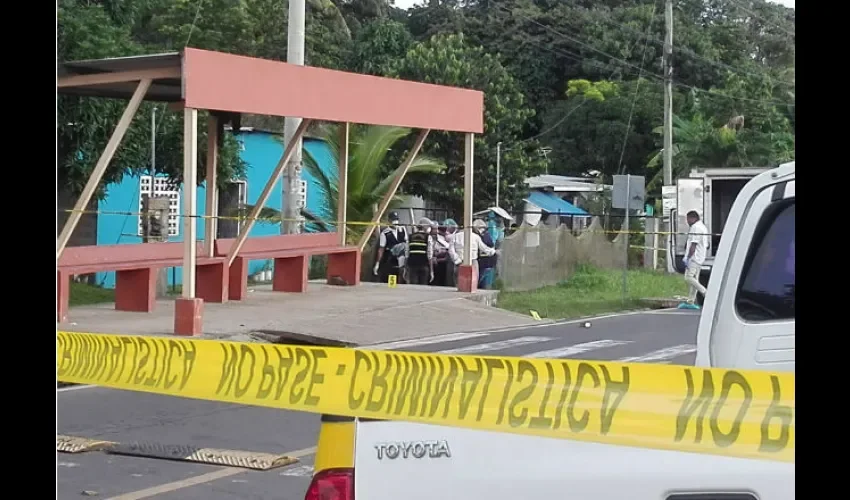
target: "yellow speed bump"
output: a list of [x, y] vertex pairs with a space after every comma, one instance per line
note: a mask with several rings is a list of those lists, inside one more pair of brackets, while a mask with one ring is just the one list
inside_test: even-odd
[[113, 442], [73, 436], [56, 435], [56, 448], [58, 452], [69, 453], [78, 453], [103, 450], [107, 449], [116, 444]]
[[245, 468], [257, 470], [268, 470], [297, 463], [299, 459], [283, 455], [235, 450], [208, 448], [201, 448], [185, 445], [171, 445], [156, 443], [135, 442], [131, 443], [117, 443], [106, 451], [115, 454], [184, 461]]

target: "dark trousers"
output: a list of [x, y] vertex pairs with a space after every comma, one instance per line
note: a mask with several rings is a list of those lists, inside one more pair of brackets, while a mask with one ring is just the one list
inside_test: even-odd
[[379, 266], [379, 271], [378, 275], [380, 283], [388, 283], [389, 275], [396, 275], [396, 282], [400, 284], [404, 283], [404, 279], [402, 275], [402, 269], [391, 263], [384, 263]]
[[430, 270], [428, 266], [418, 266], [416, 267], [408, 267], [408, 275], [409, 283], [415, 285], [428, 285], [430, 280]]
[[447, 286], [447, 278], [448, 260], [443, 260], [435, 262], [434, 275], [434, 279], [431, 285], [438, 286]]

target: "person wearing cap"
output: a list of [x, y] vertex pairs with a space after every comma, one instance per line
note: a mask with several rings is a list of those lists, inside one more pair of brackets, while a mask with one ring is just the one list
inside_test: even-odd
[[449, 249], [452, 244], [446, 233], [446, 225], [436, 225], [436, 221], [432, 226], [432, 231], [434, 254], [434, 279], [431, 285], [438, 286], [446, 286], [448, 281], [447, 276], [447, 272], [450, 261], [449, 256]]
[[[479, 255], [491, 256], [499, 253], [496, 249], [487, 245], [482, 241], [481, 232], [487, 229], [487, 224], [483, 220], [477, 219], [473, 222], [471, 235], [470, 246], [471, 265], [478, 270], [478, 259]], [[465, 244], [464, 232], [460, 231], [456, 231], [453, 235], [453, 245], [450, 250], [450, 254], [454, 264], [454, 283], [457, 284], [457, 275], [459, 266], [462, 264]]]
[[403, 281], [400, 270], [399, 256], [403, 255], [408, 239], [406, 228], [399, 224], [399, 217], [397, 212], [394, 211], [389, 214], [388, 218], [390, 226], [383, 229], [379, 234], [379, 242], [376, 261], [373, 270], [373, 274], [379, 276], [379, 281], [387, 284], [389, 275], [396, 275], [399, 283]]
[[418, 222], [416, 229], [409, 237], [407, 246], [405, 252], [405, 258], [407, 273], [408, 283], [416, 285], [426, 285], [433, 281], [434, 276], [433, 261], [433, 240], [430, 235], [431, 225], [430, 219], [423, 217]]
[[[444, 220], [443, 225], [445, 228], [445, 238], [448, 244], [447, 252], [445, 282], [445, 286], [455, 287], [457, 273], [455, 264], [458, 260], [458, 255], [455, 240], [458, 234], [458, 226], [454, 219], [448, 218]], [[460, 248], [462, 254], [462, 243]]]
[[490, 225], [482, 220], [478, 219], [473, 222], [473, 228], [479, 235], [481, 242], [478, 247], [478, 274], [479, 278], [478, 287], [482, 289], [489, 289], [495, 280], [496, 261], [498, 252], [488, 253], [486, 249], [496, 247], [491, 231]]

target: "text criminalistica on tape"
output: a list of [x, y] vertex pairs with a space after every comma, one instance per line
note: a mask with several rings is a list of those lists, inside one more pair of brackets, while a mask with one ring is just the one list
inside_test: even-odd
[[794, 375], [671, 366], [477, 356], [461, 356], [165, 338], [60, 332], [56, 335], [58, 380], [179, 396], [339, 415], [410, 421], [610, 443], [790, 461], [794, 461]]

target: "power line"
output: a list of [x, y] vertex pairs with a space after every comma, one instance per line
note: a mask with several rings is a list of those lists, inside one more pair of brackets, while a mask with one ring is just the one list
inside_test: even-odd
[[728, 0], [732, 3], [755, 19], [759, 20], [765, 24], [771, 26], [780, 30], [791, 36], [795, 36], [795, 32], [790, 31], [779, 24], [770, 22], [764, 18], [752, 11], [745, 7], [739, 2], [736, 0]]
[[[652, 72], [648, 72], [637, 66], [621, 58], [614, 56], [591, 45], [561, 32], [547, 25], [541, 23], [533, 19], [521, 14], [515, 14], [508, 9], [497, 4], [493, 4], [498, 8], [513, 16], [519, 17], [551, 32], [556, 35], [599, 53], [609, 58], [611, 62], [616, 62], [652, 76], [658, 79], [663, 80], [662, 76]], [[772, 100], [767, 100], [755, 99], [733, 96], [708, 90], [702, 88], [681, 83], [674, 83], [677, 87], [686, 88], [709, 95], [713, 95], [733, 100], [737, 100], [784, 106], [794, 107], [795, 104]]]
[[[583, 100], [549, 128], [531, 137], [515, 142], [513, 147], [508, 148], [504, 151], [509, 151], [522, 144], [543, 136], [558, 128], [563, 123], [576, 111], [589, 101]], [[582, 63], [590, 63], [602, 68], [604, 64], [594, 60], [588, 60], [583, 58], [579, 55], [565, 51], [562, 54], [561, 50], [543, 46], [530, 42], [531, 44], [554, 53], [558, 53]], [[640, 40], [638, 40], [632, 48], [628, 50], [628, 54], [636, 47]], [[610, 80], [616, 74], [617, 70], [614, 70], [608, 78]], [[619, 68], [620, 71], [624, 71], [624, 68]], [[653, 13], [656, 7], [657, 6], [653, 6]], [[622, 75], [620, 79], [622, 82]]]
[[[734, 73], [746, 75], [758, 78], [763, 78], [781, 85], [792, 87], [795, 85], [779, 80], [773, 79], [770, 75], [757, 73], [733, 66], [720, 61], [714, 61], [691, 50], [686, 48], [677, 46], [673, 49], [675, 53], [680, 53], [702, 61], [718, 68], [725, 69]], [[611, 14], [603, 15], [601, 10], [592, 11], [598, 15], [602, 20], [612, 25], [618, 26], [624, 30], [638, 35], [639, 37], [648, 39], [659, 45], [663, 46], [664, 41], [657, 37], [650, 36], [649, 33], [644, 33], [628, 25], [615, 20]], [[584, 10], [581, 14], [585, 15], [589, 11]], [[579, 6], [573, 3], [577, 7]]]
[[[629, 134], [635, 106], [639, 92], [642, 79], [640, 74], [639, 74], [629, 113], [618, 165], [618, 172], [623, 169], [623, 160]], [[653, 5], [653, 9], [647, 29], [647, 37], [642, 55], [640, 68], [643, 68], [645, 61], [646, 54], [649, 43], [649, 39], [648, 35], [651, 31], [655, 16], [656, 9], [656, 5]]]

